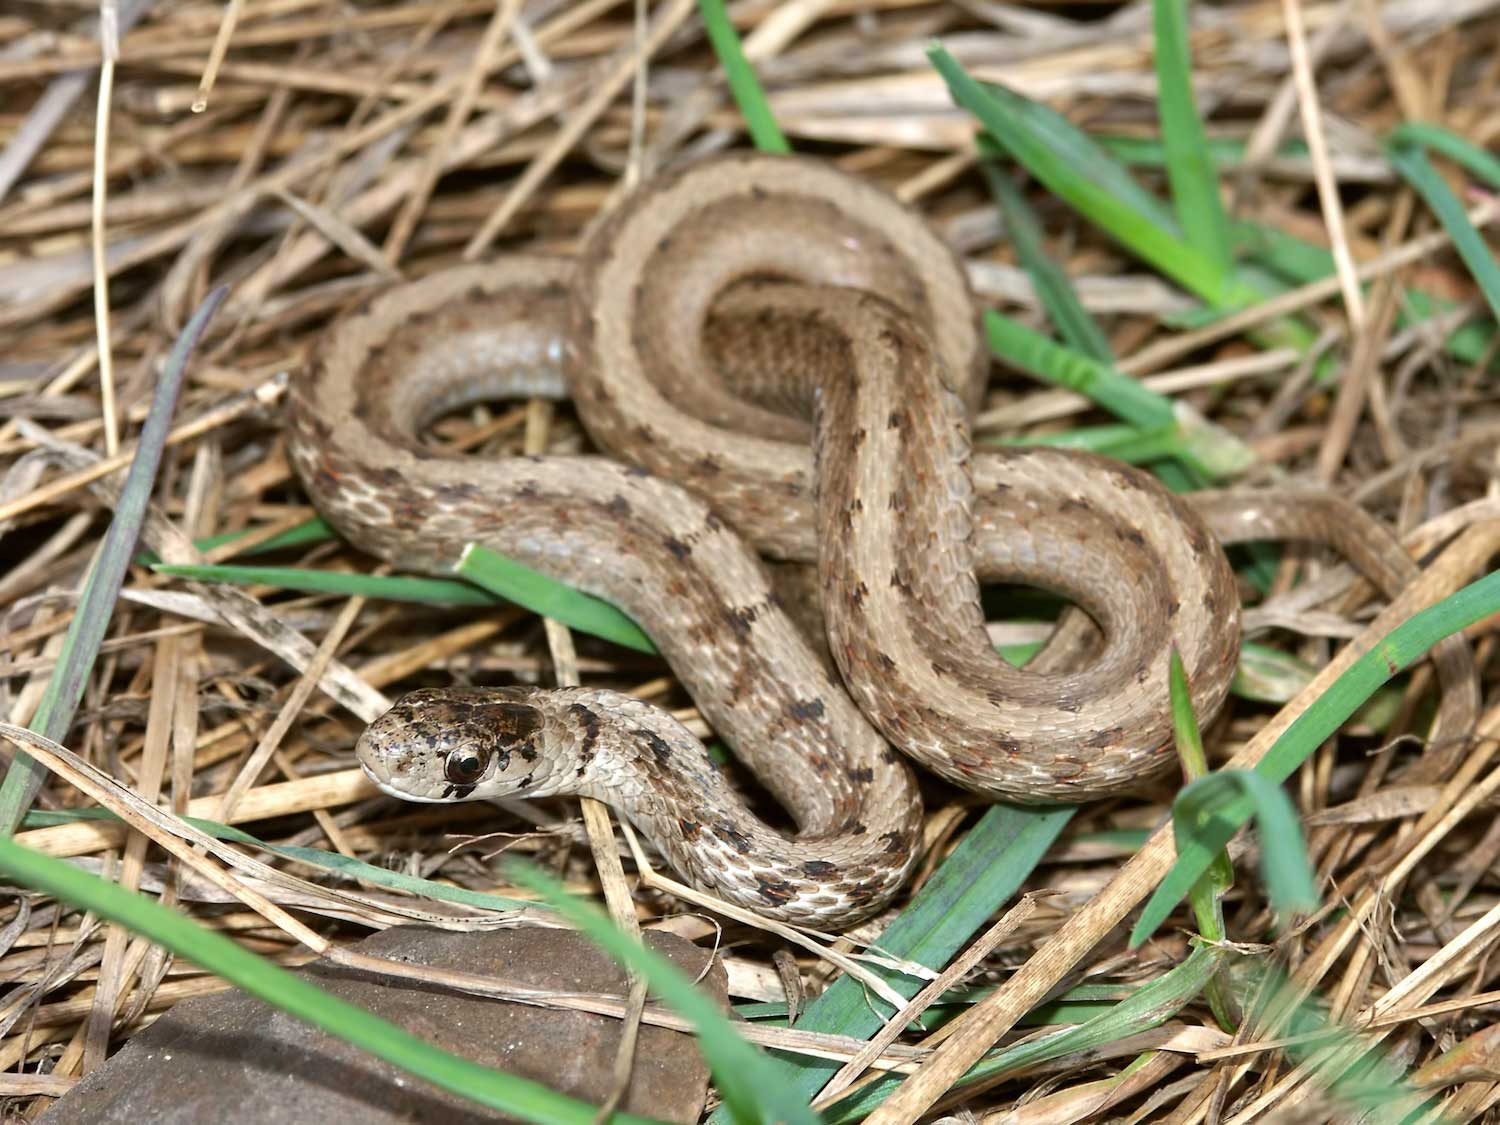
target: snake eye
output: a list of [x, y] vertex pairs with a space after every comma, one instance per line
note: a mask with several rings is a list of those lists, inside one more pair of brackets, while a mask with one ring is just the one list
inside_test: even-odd
[[452, 783], [460, 785], [472, 784], [482, 775], [488, 763], [488, 757], [473, 749], [457, 749], [450, 752], [446, 758], [444, 771], [446, 779]]

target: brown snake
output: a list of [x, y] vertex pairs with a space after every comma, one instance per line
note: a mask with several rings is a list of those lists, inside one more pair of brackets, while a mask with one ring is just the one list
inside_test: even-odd
[[[293, 388], [289, 418], [291, 458], [317, 505], [352, 542], [407, 569], [446, 574], [471, 541], [620, 606], [646, 630], [711, 724], [794, 817], [793, 838], [764, 826], [722, 780], [696, 739], [666, 713], [608, 690], [510, 688], [411, 692], [360, 738], [360, 762], [387, 792], [428, 802], [578, 792], [614, 804], [694, 883], [768, 916], [834, 929], [877, 911], [898, 889], [917, 855], [922, 808], [910, 769], [890, 745], [958, 785], [1015, 802], [1076, 802], [1124, 792], [1170, 764], [1167, 668], [1171, 645], [1182, 655], [1199, 717], [1207, 722], [1223, 701], [1239, 649], [1239, 597], [1220, 539], [1296, 537], [1334, 544], [1382, 591], [1398, 590], [1415, 566], [1391, 536], [1356, 508], [1321, 494], [1204, 493], [1186, 504], [1138, 470], [1091, 455], [1040, 448], [970, 453], [967, 424], [989, 367], [961, 264], [919, 216], [874, 187], [811, 160], [734, 154], [647, 184], [591, 236], [577, 262], [531, 257], [457, 268], [382, 293], [345, 315]], [[471, 401], [561, 392], [562, 374], [594, 443], [618, 457], [552, 456], [482, 460], [436, 453], [418, 437], [425, 423]], [[1047, 587], [1082, 607], [1023, 672], [999, 658], [985, 634], [980, 581]], [[785, 611], [757, 554], [816, 564], [829, 646], [843, 685]], [[1439, 653], [1441, 734], [1461, 735], [1475, 705], [1472, 667], [1461, 643]]]

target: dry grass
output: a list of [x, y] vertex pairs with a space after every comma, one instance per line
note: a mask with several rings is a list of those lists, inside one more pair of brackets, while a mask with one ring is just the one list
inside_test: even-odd
[[[16, 4], [0, 15], [0, 421], [0, 656], [8, 720], [31, 717], [105, 521], [110, 473], [127, 463], [165, 348], [211, 285], [229, 282], [233, 293], [193, 371], [159, 481], [154, 549], [171, 562], [205, 558], [190, 538], [254, 527], [270, 536], [311, 514], [286, 462], [276, 411], [286, 372], [305, 361], [332, 314], [367, 291], [499, 249], [571, 250], [598, 210], [656, 167], [745, 141], [690, 0], [661, 0], [643, 45], [629, 4], [278, 0], [253, 5], [157, 2], [121, 42], [97, 115], [85, 94], [112, 47], [92, 30], [93, 0]], [[1372, 140], [1401, 120], [1429, 119], [1487, 147], [1500, 129], [1500, 21], [1485, 3], [1287, 2], [1197, 7], [1193, 42], [1198, 94], [1215, 136], [1249, 142], [1224, 179], [1238, 213], [1334, 249], [1339, 275], [1275, 304], [1308, 314], [1347, 376], [1335, 391], [1313, 385], [1295, 352], [1254, 353], [1238, 334], [1266, 308], [1198, 333], [1166, 328], [1160, 317], [1185, 302], [1054, 202], [1032, 192], [1055, 253], [1106, 327], [1121, 365], [1244, 437], [1275, 474], [1328, 482], [1396, 526], [1429, 567], [1427, 592], [1450, 590], [1487, 569], [1497, 548], [1499, 396], [1490, 366], [1455, 363], [1426, 335], [1393, 327], [1398, 284], [1469, 303], [1477, 292], [1426, 211], [1379, 156]], [[443, 833], [495, 831], [587, 893], [602, 889], [573, 807], [428, 809], [380, 800], [352, 767], [352, 739], [388, 690], [458, 676], [620, 684], [694, 716], [658, 663], [547, 631], [518, 610], [481, 615], [250, 589], [250, 599], [133, 571], [68, 746], [140, 795], [162, 794], [170, 809], [254, 824], [261, 838], [326, 847], [502, 894], [493, 863]], [[1019, 7], [990, 0], [924, 4], [907, 0], [752, 0], [734, 10], [748, 49], [792, 144], [884, 184], [922, 208], [969, 260], [984, 300], [1042, 323], [970, 157], [971, 126], [923, 58], [923, 43], [938, 34], [972, 71], [1055, 106], [1088, 129], [1150, 138], [1156, 132], [1149, 7]], [[1277, 953], [1341, 1018], [1372, 1021], [1396, 1053], [1446, 1088], [1455, 1119], [1477, 1119], [1500, 1099], [1495, 1059], [1459, 1067], [1443, 1054], [1484, 1025], [1498, 1002], [1492, 914], [1500, 903], [1490, 738], [1475, 740], [1446, 776], [1402, 783], [1414, 747], [1357, 727], [1311, 759], [1292, 784], [1330, 907], [1282, 941]], [[31, 1117], [118, 1041], [178, 1000], [222, 985], [119, 931], [37, 899], [0, 910], [0, 1096]], [[1007, 921], [967, 979], [996, 982], [1020, 965], [1002, 1004], [963, 1026], [981, 1051], [1057, 979], [1100, 984], [1151, 980], [1184, 955], [1175, 931], [1130, 954], [1115, 923], [1159, 869], [1170, 845], [1119, 842], [1162, 821], [1165, 794], [1085, 810], [1029, 882], [1053, 890]], [[996, 1120], [1264, 1121], [1297, 1108], [1323, 1120], [1302, 1073], [1248, 1031], [1232, 1041], [1195, 1005], [1152, 1040], [965, 1096], [978, 1116], [1038, 1098]], [[289, 965], [328, 939], [422, 914], [377, 891], [340, 892], [259, 870], [214, 888], [118, 828], [87, 823], [23, 831], [22, 842], [111, 872]], [[1328, 568], [1290, 552], [1257, 615], [1271, 642], [1322, 667], [1374, 610], [1348, 610], [1336, 578], [1311, 614], [1291, 586]], [[1101, 419], [1084, 400], [996, 373], [979, 438], [1047, 433]], [[732, 992], [742, 1000], [784, 1000], [785, 941], [733, 922], [727, 931]], [[1282, 711], [1241, 701], [1209, 733], [1215, 762], [1264, 745], [1305, 705], [1306, 693]], [[536, 407], [445, 422], [449, 440], [518, 449], [549, 432]], [[971, 820], [972, 803], [934, 786], [929, 807], [931, 868]], [[639, 921], [710, 941], [714, 930], [657, 890], [635, 888]], [[1245, 862], [1228, 903], [1231, 935], [1263, 933], [1266, 907]], [[1421, 672], [1407, 681], [1385, 735], [1417, 730], [1432, 690]], [[352, 549], [324, 544], [289, 563], [371, 570]], [[1470, 630], [1486, 691], [1496, 682], [1493, 618]], [[1307, 158], [1274, 154], [1301, 121], [1321, 120]], [[822, 987], [829, 964], [795, 948], [803, 988]], [[40, 807], [83, 805], [82, 790], [54, 778]], [[1127, 1081], [1096, 1085], [1147, 1047], [1165, 1047]], [[957, 1073], [932, 1065], [918, 1078], [938, 1097]], [[929, 1057], [897, 1045], [882, 1066]], [[594, 823], [595, 854], [617, 852]], [[1360, 299], [1355, 274], [1381, 279]], [[553, 440], [578, 439], [565, 417]]]

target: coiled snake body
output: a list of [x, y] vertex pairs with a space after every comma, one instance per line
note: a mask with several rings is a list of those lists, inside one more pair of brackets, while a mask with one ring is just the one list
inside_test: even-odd
[[[969, 453], [967, 412], [979, 399], [987, 367], [962, 266], [918, 216], [879, 190], [810, 160], [735, 154], [649, 184], [597, 230], [576, 263], [532, 256], [452, 269], [381, 294], [345, 315], [291, 391], [291, 458], [318, 506], [351, 541], [408, 569], [445, 573], [473, 541], [622, 607], [647, 631], [708, 720], [797, 821], [791, 838], [758, 821], [720, 779], [694, 737], [663, 712], [610, 691], [509, 689], [412, 692], [364, 733], [360, 761], [383, 788], [410, 799], [439, 801], [578, 792], [610, 802], [633, 821], [689, 880], [769, 916], [829, 928], [879, 910], [899, 887], [916, 857], [921, 810], [912, 774], [893, 746], [954, 783], [1011, 801], [1074, 802], [1120, 793], [1169, 764], [1168, 650], [1181, 653], [1200, 718], [1213, 715], [1225, 695], [1239, 646], [1239, 605], [1232, 574], [1210, 527], [1238, 538], [1332, 530], [1380, 586], [1400, 585], [1412, 563], [1369, 526], [1311, 518], [1310, 507], [1208, 497], [1191, 508], [1142, 472], [1095, 456], [1045, 449]], [[600, 455], [481, 460], [440, 455], [418, 440], [423, 424], [465, 403], [517, 394], [559, 394], [561, 372]], [[990, 647], [979, 602], [979, 581], [1017, 582], [1058, 591], [1086, 610], [1021, 672]], [[837, 679], [782, 606], [755, 550], [783, 560], [814, 561]]]

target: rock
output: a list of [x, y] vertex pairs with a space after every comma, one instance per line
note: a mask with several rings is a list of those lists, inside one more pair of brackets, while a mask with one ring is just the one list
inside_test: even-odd
[[[73, 1088], [40, 1119], [48, 1125], [152, 1122], [156, 1125], [191, 1125], [224, 1120], [249, 1125], [307, 1121], [321, 1125], [431, 1122], [490, 1123], [509, 1119], [439, 1089], [236, 990], [181, 1002]], [[321, 987], [434, 1043], [483, 1065], [526, 1077], [597, 1106], [608, 1095], [621, 1020], [464, 995], [351, 971], [320, 961], [301, 970]], [[562, 991], [624, 995], [624, 975], [606, 955], [572, 931], [535, 928], [463, 933], [404, 925], [374, 934], [356, 946], [364, 953], [441, 968], [486, 974], [529, 986]], [[709, 1075], [691, 1035], [645, 1025], [640, 1031], [632, 1086], [620, 1109], [669, 1121], [695, 1122], [702, 1110]], [[670, 934], [649, 934], [648, 943], [696, 979], [712, 955]], [[699, 985], [726, 1003], [724, 970], [717, 964]]]

